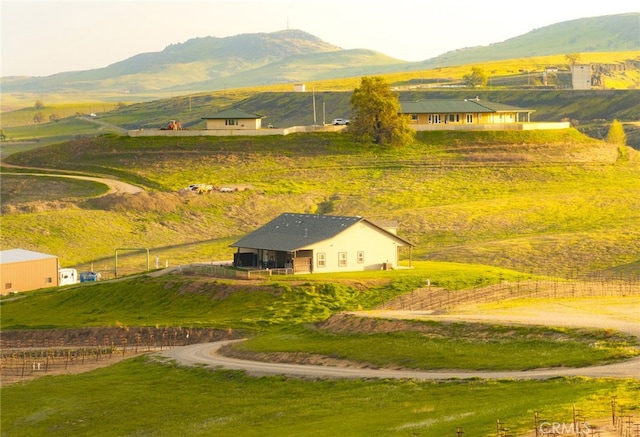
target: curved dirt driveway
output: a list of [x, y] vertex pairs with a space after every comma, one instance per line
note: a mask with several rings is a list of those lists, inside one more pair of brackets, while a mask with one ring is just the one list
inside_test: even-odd
[[113, 193], [124, 194], [135, 194], [144, 191], [143, 189], [137, 186], [113, 179], [89, 176], [71, 175], [58, 174], [38, 173], [25, 173], [1, 172], [5, 175], [17, 175], [49, 177], [54, 177], [75, 179], [86, 180], [100, 183], [109, 186], [109, 191], [104, 195]]
[[[614, 364], [580, 368], [557, 368], [522, 371], [487, 371], [449, 370], [435, 371], [376, 369], [370, 369], [259, 362], [226, 357], [217, 353], [221, 347], [234, 341], [197, 344], [164, 351], [159, 354], [185, 365], [204, 365], [208, 367], [242, 370], [254, 376], [271, 375], [282, 375], [315, 378], [384, 378], [401, 379], [405, 378], [426, 380], [479, 378], [484, 379], [544, 379], [562, 376], [572, 376], [624, 378], [640, 378], [640, 357]], [[561, 318], [559, 314], [548, 313], [543, 316], [517, 317], [506, 315], [435, 315], [422, 312], [394, 311], [355, 312], [358, 316], [445, 321], [463, 321], [491, 323], [558, 326], [614, 329], [640, 337], [640, 321], [626, 321], [617, 318], [597, 315], [591, 317], [582, 315], [576, 320]]]

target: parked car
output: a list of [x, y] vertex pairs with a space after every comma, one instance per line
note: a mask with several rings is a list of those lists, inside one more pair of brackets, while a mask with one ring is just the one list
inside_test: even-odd
[[337, 118], [332, 121], [333, 126], [334, 125], [348, 125], [350, 124], [350, 120], [348, 119]]

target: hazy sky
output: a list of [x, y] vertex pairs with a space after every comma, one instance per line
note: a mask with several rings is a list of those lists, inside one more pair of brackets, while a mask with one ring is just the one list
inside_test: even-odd
[[495, 0], [491, 2], [475, 0], [302, 0], [292, 1], [250, 0], [207, 0], [162, 2], [149, 0], [13, 1], [0, 0], [2, 52], [1, 76], [20, 75], [43, 76], [61, 72], [100, 68], [140, 53], [161, 51], [168, 45], [203, 36], [225, 37], [245, 33], [273, 32], [289, 28], [302, 30], [343, 49], [368, 48], [405, 61], [425, 60], [451, 50], [499, 42], [554, 23], [580, 18], [640, 11], [638, 0], [614, 0], [579, 2], [556, 0], [538, 0], [526, 2], [514, 0]]

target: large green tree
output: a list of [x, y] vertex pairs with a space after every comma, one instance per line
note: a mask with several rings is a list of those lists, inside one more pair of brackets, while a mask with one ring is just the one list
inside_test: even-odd
[[472, 67], [471, 73], [463, 76], [463, 80], [465, 84], [470, 87], [485, 86], [488, 81], [488, 77], [486, 73], [482, 68], [478, 67]]
[[402, 114], [397, 94], [392, 92], [389, 85], [380, 77], [362, 77], [360, 86], [354, 90], [351, 98], [352, 118], [349, 130], [357, 141], [361, 142], [395, 146], [406, 144], [412, 142], [416, 132], [409, 127], [408, 117]]

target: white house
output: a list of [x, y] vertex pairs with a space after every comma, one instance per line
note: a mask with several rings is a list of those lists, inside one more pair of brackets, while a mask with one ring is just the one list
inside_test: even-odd
[[380, 225], [358, 216], [354, 217], [307, 214], [284, 213], [230, 246], [238, 248], [234, 258], [234, 266], [248, 268], [291, 269], [295, 273], [305, 273], [340, 272], [387, 269], [397, 267], [399, 260], [399, 248], [404, 247], [412, 248], [412, 244], [395, 233], [396, 226]]

